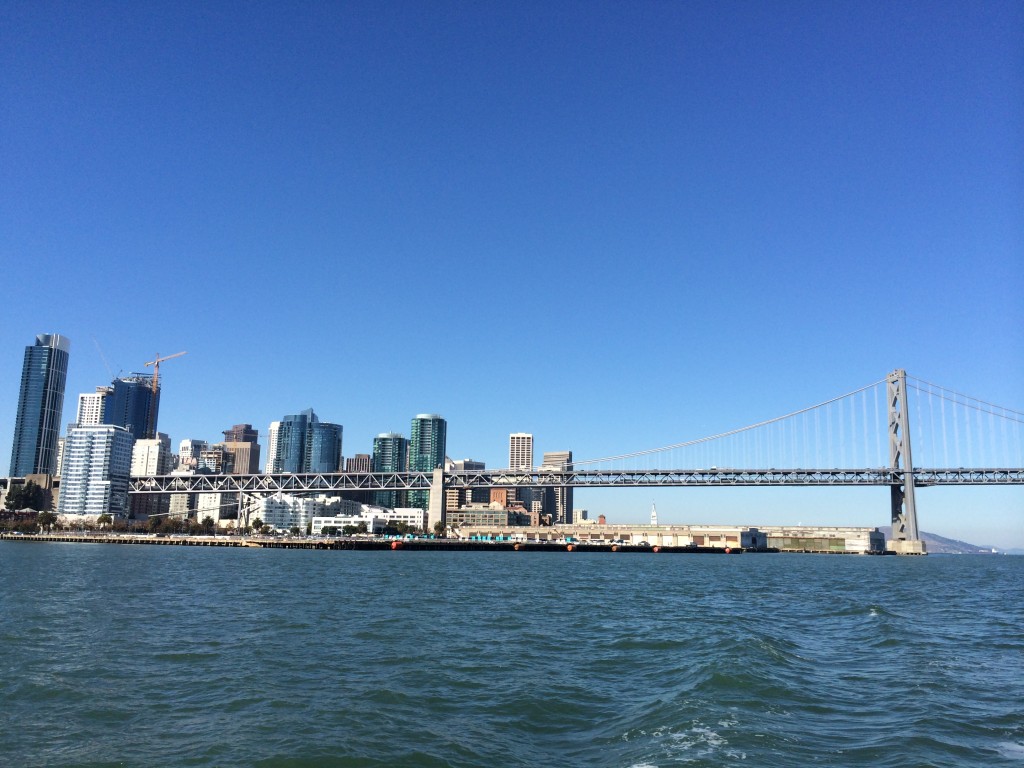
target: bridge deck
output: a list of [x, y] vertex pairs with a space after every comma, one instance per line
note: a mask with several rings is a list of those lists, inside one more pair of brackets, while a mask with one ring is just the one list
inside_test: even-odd
[[[756, 486], [892, 486], [904, 483], [904, 471], [885, 468], [858, 469], [700, 469], [678, 470], [566, 470], [535, 472], [503, 470], [444, 473], [444, 485], [448, 488], [569, 487], [727, 487]], [[425, 490], [431, 487], [432, 473], [426, 472], [265, 474], [247, 475], [162, 475], [130, 478], [130, 493], [252, 493], [402, 490]], [[947, 485], [1024, 485], [1024, 468], [941, 469], [914, 469], [913, 478], [915, 487]]]

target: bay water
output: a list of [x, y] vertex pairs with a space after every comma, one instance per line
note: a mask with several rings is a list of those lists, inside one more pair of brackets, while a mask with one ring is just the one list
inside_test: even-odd
[[914, 558], [770, 554], [710, 555], [481, 552], [359, 552], [0, 542], [0, 765], [27, 766], [621, 766], [633, 768], [675, 765], [1024, 766], [1024, 557], [972, 556]]

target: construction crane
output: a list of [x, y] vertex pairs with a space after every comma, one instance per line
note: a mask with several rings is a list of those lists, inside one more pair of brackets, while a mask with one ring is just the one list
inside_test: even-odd
[[154, 370], [152, 382], [146, 437], [151, 439], [156, 437], [156, 406], [159, 387], [158, 383], [159, 367], [161, 362], [187, 354], [185, 351], [162, 357], [157, 353], [154, 361], [149, 361], [144, 364], [146, 367], [153, 366]]

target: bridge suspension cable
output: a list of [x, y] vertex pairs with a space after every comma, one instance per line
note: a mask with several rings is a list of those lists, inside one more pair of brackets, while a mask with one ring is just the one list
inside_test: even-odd
[[[589, 465], [625, 461], [642, 457], [665, 453], [742, 435], [814, 412], [866, 392], [884, 385], [886, 380], [882, 379], [847, 393], [787, 414], [739, 428], [720, 433], [656, 448], [598, 458], [574, 461], [573, 466], [579, 468]], [[845, 434], [846, 422], [840, 406], [840, 413], [837, 419], [826, 418], [826, 429], [831, 439], [831, 432], [834, 420], [841, 443]], [[785, 449], [785, 443], [787, 439], [794, 445], [798, 439], [798, 431], [794, 429], [787, 435], [773, 436], [768, 442], [779, 441], [777, 448]], [[756, 451], [767, 450], [771, 446], [759, 444], [751, 447]], [[817, 434], [821, 427], [817, 412], [814, 430]], [[866, 399], [862, 405], [863, 414], [867, 413]], [[802, 426], [802, 430], [805, 434], [809, 429], [805, 422]], [[865, 417], [864, 433], [868, 435], [868, 426]], [[851, 406], [851, 424], [854, 417], [854, 412]], [[877, 416], [878, 408], [876, 399], [875, 409]]]
[[1024, 412], [995, 404], [918, 378], [908, 376], [908, 389], [914, 389], [916, 405], [915, 452], [918, 465], [953, 467], [973, 466], [998, 467], [1021, 466], [1024, 455], [1024, 441], [1022, 435]]
[[[844, 394], [786, 414], [735, 429], [656, 448], [572, 462], [575, 468], [665, 469], [670, 468], [876, 468], [889, 466], [886, 378]], [[906, 387], [914, 393], [910, 400], [909, 424], [914, 442], [915, 466], [938, 468], [973, 467], [1003, 468], [1024, 466], [1022, 431], [1024, 412], [1003, 407], [908, 375]]]

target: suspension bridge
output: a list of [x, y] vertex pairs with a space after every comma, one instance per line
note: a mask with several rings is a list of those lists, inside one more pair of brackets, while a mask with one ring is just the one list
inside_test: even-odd
[[351, 491], [430, 490], [429, 522], [444, 521], [444, 492], [445, 488], [642, 487], [832, 486], [889, 486], [893, 542], [908, 552], [921, 551], [914, 489], [926, 486], [1024, 485], [1024, 414], [907, 375], [904, 370], [895, 370], [880, 380], [829, 400], [756, 424], [655, 449], [572, 462], [571, 466], [462, 471], [429, 471], [235, 475], [167, 475], [130, 478], [130, 494], [228, 493], [256, 497], [278, 493], [301, 494]]

